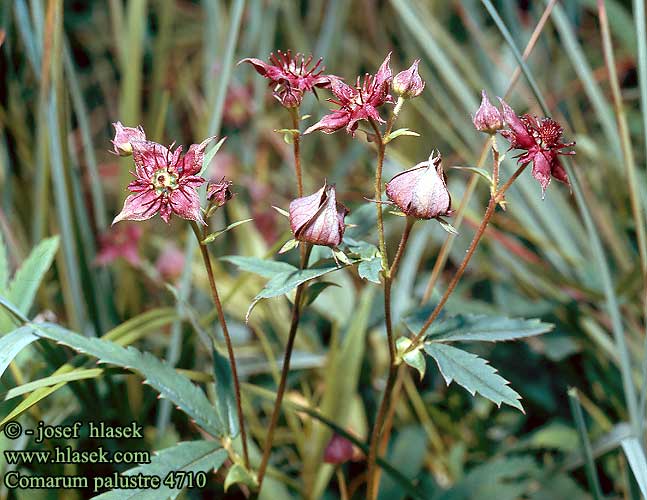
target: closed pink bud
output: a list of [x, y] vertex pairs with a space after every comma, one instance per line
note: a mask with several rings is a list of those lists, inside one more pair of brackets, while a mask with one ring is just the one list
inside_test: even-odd
[[224, 179], [224, 177], [219, 182], [215, 183], [210, 183], [207, 187], [207, 199], [211, 201], [214, 206], [221, 207], [227, 203], [234, 195], [230, 188], [232, 182]]
[[115, 131], [115, 137], [112, 141], [114, 147], [113, 152], [118, 155], [123, 156], [130, 156], [133, 152], [131, 142], [136, 141], [145, 141], [146, 137], [145, 133], [141, 126], [136, 128], [123, 126], [119, 120], [113, 124]]
[[291, 202], [289, 208], [289, 218], [291, 229], [296, 240], [302, 241], [314, 244], [335, 247], [341, 243], [345, 228], [344, 218], [350, 212], [344, 205], [336, 201], [336, 194], [334, 185], [325, 184], [322, 188], [312, 195], [296, 199]]
[[442, 166], [442, 160], [440, 154], [434, 157], [433, 152], [428, 161], [419, 163], [414, 167], [394, 176], [386, 186], [386, 193], [389, 199], [395, 203], [406, 215], [421, 219], [428, 219], [451, 215], [451, 197], [447, 188], [445, 175]]
[[422, 92], [425, 86], [425, 83], [420, 76], [418, 70], [420, 59], [416, 59], [409, 69], [400, 72], [394, 77], [392, 85], [393, 91], [397, 94], [406, 99], [410, 99], [419, 96]]
[[324, 462], [332, 464], [342, 464], [352, 459], [354, 454], [353, 444], [347, 439], [337, 434], [334, 434], [327, 446], [324, 452]]
[[480, 106], [473, 118], [473, 124], [478, 131], [484, 132], [492, 135], [504, 127], [504, 121], [501, 112], [494, 106], [490, 103], [485, 90], [482, 90], [482, 101]]
[[182, 273], [185, 263], [185, 255], [179, 248], [172, 244], [170, 244], [163, 249], [156, 262], [155, 267], [162, 277], [163, 279], [172, 283], [178, 280]]

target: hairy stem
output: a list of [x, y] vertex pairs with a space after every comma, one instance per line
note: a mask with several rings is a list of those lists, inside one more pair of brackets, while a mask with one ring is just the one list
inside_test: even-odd
[[[295, 133], [293, 136], [293, 147], [294, 153], [295, 169], [297, 180], [297, 191], [299, 197], [303, 197], [303, 187], [300, 152], [300, 133]], [[299, 130], [299, 107], [294, 108], [289, 108], [292, 120], [292, 126], [294, 130]]]
[[[301, 283], [296, 290], [291, 321], [278, 388], [265, 443], [262, 457], [257, 476], [259, 492], [260, 491], [269, 461], [273, 442], [274, 434], [280, 414], [282, 401], [285, 393], [291, 358], [299, 322], [301, 310], [300, 304], [305, 287], [305, 283]], [[301, 264], [302, 269], [306, 268], [312, 246], [307, 244], [305, 251], [302, 253]]]
[[405, 229], [392, 266], [389, 267], [386, 249], [381, 199], [382, 193], [382, 173], [386, 144], [386, 139], [398, 115], [404, 101], [401, 97], [397, 103], [393, 113], [388, 122], [386, 132], [382, 135], [377, 124], [373, 119], [369, 120], [374, 131], [378, 147], [377, 166], [375, 176], [375, 194], [377, 214], [377, 225], [384, 280], [384, 305], [385, 323], [389, 353], [389, 369], [384, 394], [381, 401], [372, 431], [367, 462], [367, 499], [372, 500], [377, 497], [378, 481], [379, 477], [376, 473], [376, 461], [379, 448], [380, 437], [390, 400], [397, 372], [397, 355], [391, 317], [391, 291], [392, 279], [398, 266], [409, 236], [414, 219], [407, 218], [407, 224]]
[[246, 468], [249, 469], [249, 457], [246, 432], [242, 408], [242, 402], [240, 388], [240, 384], [233, 347], [226, 322], [216, 283], [213, 272], [210, 255], [207, 246], [202, 243], [204, 236], [195, 222], [191, 222], [191, 226], [198, 241], [207, 274], [213, 301], [217, 311], [219, 320], [225, 340], [232, 372], [239, 425], [241, 435], [244, 463]]
[[390, 366], [384, 393], [378, 412], [372, 432], [367, 460], [368, 472], [367, 498], [371, 500], [376, 497], [380, 475], [376, 465], [377, 457], [380, 446], [380, 439], [389, 407], [398, 369], [395, 347], [395, 341], [392, 330], [391, 309], [391, 287], [409, 238], [414, 223], [416, 219], [412, 217], [408, 217], [393, 263], [385, 277], [384, 292], [384, 302], [385, 320], [390, 357]]

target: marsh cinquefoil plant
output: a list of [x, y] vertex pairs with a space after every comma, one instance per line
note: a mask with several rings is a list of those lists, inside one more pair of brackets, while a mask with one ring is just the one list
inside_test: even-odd
[[[253, 405], [243, 406], [241, 381], [208, 245], [220, 233], [211, 232], [211, 218], [234, 197], [229, 180], [209, 183], [202, 198], [199, 190], [206, 182], [203, 172], [221, 144], [206, 152], [214, 137], [193, 145], [182, 155], [182, 147], [170, 147], [148, 140], [144, 129], [115, 123], [114, 154], [133, 158], [135, 180], [128, 185], [129, 194], [114, 221], [145, 221], [158, 214], [168, 224], [174, 215], [188, 222], [196, 236], [228, 355], [228, 370], [223, 369], [213, 333], [216, 390], [213, 405], [186, 377], [152, 355], [110, 344], [109, 339], [87, 339], [52, 324], [32, 324], [25, 316], [29, 304], [14, 308], [12, 301], [21, 299], [9, 293], [3, 305], [12, 320], [27, 329], [26, 343], [41, 338], [54, 340], [110, 363], [140, 371], [154, 388], [188, 415], [209, 438], [198, 444], [209, 457], [208, 468], [227, 467], [227, 486], [237, 482], [246, 494], [263, 490], [265, 478], [278, 445], [274, 439], [285, 401], [292, 355], [303, 311], [317, 298], [317, 278], [341, 269], [356, 266], [365, 286], [381, 286], [385, 341], [389, 356], [388, 367], [375, 415], [369, 415], [370, 436], [367, 444], [345, 429], [337, 427], [318, 457], [320, 463], [334, 464], [341, 491], [346, 489], [343, 464], [350, 460], [366, 462], [366, 497], [372, 500], [378, 496], [381, 468], [405, 486], [413, 497], [424, 498], [423, 494], [382, 457], [389, 441], [391, 417], [401, 391], [394, 390], [402, 373], [410, 368], [424, 376], [427, 356], [433, 358], [448, 385], [454, 380], [474, 395], [476, 391], [498, 405], [505, 403], [523, 411], [519, 396], [485, 360], [450, 344], [454, 342], [507, 340], [544, 333], [552, 327], [538, 321], [474, 315], [442, 315], [444, 307], [464, 273], [498, 207], [505, 208], [505, 194], [529, 164], [544, 193], [552, 177], [567, 183], [568, 178], [558, 156], [575, 154], [564, 150], [575, 143], [562, 142], [563, 129], [555, 120], [517, 114], [501, 99], [502, 111], [492, 105], [483, 91], [481, 107], [473, 113], [474, 128], [489, 135], [492, 168], [471, 170], [488, 181], [489, 202], [461, 264], [454, 270], [447, 288], [433, 307], [416, 310], [401, 324], [393, 323], [391, 293], [414, 226], [435, 221], [450, 233], [455, 231], [448, 220], [455, 214], [441, 153], [431, 146], [428, 159], [403, 170], [384, 183], [382, 177], [388, 146], [396, 139], [419, 136], [407, 128], [394, 129], [404, 106], [427, 90], [416, 59], [410, 67], [393, 76], [390, 52], [375, 73], [356, 77], [352, 86], [338, 76], [323, 73], [322, 61], [288, 51], [271, 55], [269, 64], [251, 57], [240, 61], [251, 64], [258, 73], [269, 80], [272, 94], [288, 112], [291, 128], [279, 129], [291, 146], [295, 170], [293, 198], [285, 215], [293, 237], [282, 252], [299, 246], [299, 267], [272, 259], [254, 262], [261, 275], [270, 279], [255, 301], [294, 293], [283, 361], [271, 412], [262, 416]], [[372, 195], [368, 183], [364, 195], [375, 207], [375, 224], [372, 241], [359, 241], [346, 234], [348, 209], [338, 198], [344, 197], [313, 168], [301, 168], [301, 141], [305, 135], [314, 143], [317, 130], [328, 135], [344, 129], [353, 140], [365, 142], [376, 153]], [[306, 95], [316, 90], [332, 92], [335, 108], [301, 133], [301, 123], [306, 119], [299, 110]], [[126, 239], [110, 243], [98, 262], [110, 263], [117, 254], [138, 265], [136, 244], [142, 233], [129, 227], [123, 231]], [[497, 134], [510, 141], [510, 149], [522, 150], [516, 171], [503, 181]], [[399, 217], [404, 223], [397, 248], [389, 250], [384, 225], [384, 217]], [[51, 262], [58, 242], [46, 240], [37, 250]], [[303, 172], [320, 188], [312, 194], [303, 194]], [[251, 423], [263, 422], [262, 435], [255, 440], [247, 432]], [[326, 420], [312, 408], [296, 405], [297, 411]], [[233, 414], [227, 410], [227, 390], [234, 394]], [[251, 447], [260, 448], [258, 461], [251, 460]]]

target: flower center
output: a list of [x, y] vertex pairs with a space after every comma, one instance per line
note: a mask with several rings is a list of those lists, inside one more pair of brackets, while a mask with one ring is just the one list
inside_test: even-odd
[[562, 127], [555, 121], [549, 118], [544, 118], [540, 124], [539, 133], [544, 146], [549, 147], [553, 147], [557, 144], [559, 140], [562, 135], [563, 131]]
[[173, 190], [178, 187], [178, 176], [175, 174], [168, 171], [167, 168], [162, 168], [155, 171], [152, 177], [152, 183], [155, 189], [158, 194], [162, 194]]

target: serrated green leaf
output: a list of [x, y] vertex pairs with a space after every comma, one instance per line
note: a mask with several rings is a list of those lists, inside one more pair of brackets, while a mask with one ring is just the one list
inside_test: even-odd
[[473, 354], [451, 346], [434, 342], [425, 344], [424, 351], [435, 359], [442, 375], [448, 385], [455, 381], [473, 395], [477, 392], [486, 398], [492, 401], [500, 407], [501, 403], [505, 403], [520, 410], [524, 411], [520, 402], [521, 396], [508, 386], [509, 382], [497, 374], [495, 369], [484, 359]]
[[46, 272], [49, 270], [59, 245], [59, 237], [55, 236], [42, 241], [34, 248], [15, 274], [8, 287], [7, 299], [15, 305], [23, 314], [27, 314], [32, 304], [37, 291]]
[[227, 138], [228, 137], [223, 137], [217, 142], [215, 146], [206, 153], [204, 158], [202, 167], [198, 175], [202, 176], [217, 153], [220, 149]]
[[240, 270], [250, 272], [266, 278], [272, 278], [277, 275], [282, 273], [298, 271], [298, 268], [287, 263], [283, 262], [263, 259], [255, 257], [246, 257], [234, 255], [221, 257], [220, 259], [231, 263], [237, 266]]
[[206, 236], [202, 242], [203, 244], [207, 244], [212, 242], [219, 236], [242, 224], [249, 222], [253, 220], [253, 218], [249, 218], [229, 224], [227, 227], [221, 230], [211, 233], [207, 236]]
[[301, 284], [329, 273], [343, 268], [334, 264], [324, 264], [318, 267], [310, 268], [301, 270], [293, 267], [293, 270], [281, 272], [275, 275], [268, 281], [263, 289], [256, 295], [247, 311], [246, 320], [247, 322], [254, 307], [260, 300], [279, 296], [287, 293], [294, 289]]
[[[510, 318], [501, 316], [493, 316], [473, 314], [460, 314], [454, 316], [441, 319], [434, 322], [427, 331], [426, 339], [437, 341], [485, 341], [489, 342], [506, 341], [539, 335], [551, 331], [555, 326], [537, 319]], [[424, 307], [404, 319], [405, 323], [411, 332], [416, 333], [421, 329], [428, 316], [429, 307]]]
[[321, 293], [327, 288], [332, 286], [339, 287], [339, 285], [335, 283], [327, 282], [316, 282], [307, 287], [305, 294], [304, 302], [303, 302], [306, 306], [312, 304]]
[[242, 466], [238, 464], [234, 464], [229, 470], [225, 479], [224, 490], [227, 491], [231, 485], [241, 483], [239, 484], [244, 484], [252, 488], [256, 488], [257, 484], [256, 480], [253, 475]]
[[[164, 481], [171, 474], [176, 474], [170, 478], [179, 480], [184, 472], [193, 474], [202, 473], [210, 474], [211, 471], [219, 469], [227, 458], [227, 453], [217, 442], [209, 441], [194, 441], [192, 442], [182, 442], [173, 447], [162, 450], [152, 456], [150, 464], [141, 465], [123, 472], [123, 476], [134, 476], [140, 474], [146, 476], [156, 476], [160, 478], [162, 483], [159, 489], [116, 489], [94, 497], [94, 500], [142, 500], [175, 499], [184, 488], [170, 488], [171, 482]], [[185, 479], [184, 487], [188, 486]]]
[[237, 408], [236, 404], [233, 377], [230, 364], [228, 359], [222, 355], [215, 349], [213, 349], [213, 361], [215, 385], [216, 385], [215, 392], [216, 396], [215, 401], [215, 405], [224, 422], [228, 427], [228, 435], [233, 436], [237, 436], [239, 431], [238, 424]]
[[57, 325], [44, 323], [32, 326], [34, 335], [52, 340], [65, 345], [79, 352], [98, 358], [99, 362], [111, 364], [125, 368], [140, 374], [145, 378], [144, 382], [152, 387], [196, 422], [200, 427], [213, 436], [225, 436], [226, 429], [223, 418], [211, 404], [204, 393], [186, 377], [176, 372], [172, 366], [160, 360], [148, 352], [142, 352], [132, 347], [125, 348], [101, 339], [85, 337], [65, 329]]
[[379, 284], [381, 283], [380, 278], [381, 273], [382, 269], [382, 259], [378, 256], [372, 258], [369, 260], [363, 260], [359, 263], [358, 268], [358, 273], [361, 278]]
[[0, 378], [11, 361], [15, 358], [21, 350], [34, 341], [39, 338], [32, 333], [32, 328], [25, 326], [16, 329], [0, 338]]

